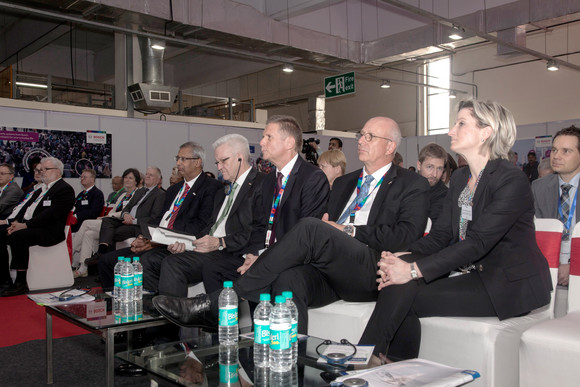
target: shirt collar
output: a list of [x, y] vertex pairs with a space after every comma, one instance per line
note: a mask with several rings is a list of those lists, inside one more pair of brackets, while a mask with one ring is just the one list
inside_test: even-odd
[[299, 156], [297, 153], [290, 162], [289, 162], [280, 170], [277, 169], [278, 172], [280, 172], [286, 177], [290, 174]]

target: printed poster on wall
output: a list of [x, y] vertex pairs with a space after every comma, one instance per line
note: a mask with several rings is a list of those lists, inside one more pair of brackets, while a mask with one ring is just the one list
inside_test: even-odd
[[552, 135], [547, 135], [543, 136], [536, 136], [535, 141], [535, 145], [536, 157], [538, 162], [548, 157], [549, 159], [552, 146]]
[[0, 126], [0, 163], [7, 163], [14, 166], [17, 177], [33, 176], [31, 165], [44, 157], [53, 156], [62, 161], [64, 165], [63, 177], [79, 177], [84, 169], [91, 168], [95, 170], [98, 178], [110, 178], [112, 167], [111, 147], [112, 135], [99, 131], [66, 131], [10, 127]]

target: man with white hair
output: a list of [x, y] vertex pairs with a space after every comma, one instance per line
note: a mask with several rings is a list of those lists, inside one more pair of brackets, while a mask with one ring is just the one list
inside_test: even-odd
[[62, 179], [63, 169], [63, 162], [53, 157], [48, 157], [41, 160], [41, 166], [40, 170], [43, 186], [32, 194], [15, 215], [8, 218], [7, 227], [0, 230], [0, 261], [5, 268], [8, 261], [7, 245], [11, 247], [12, 254], [11, 269], [16, 270], [17, 274], [15, 282], [0, 293], [3, 297], [20, 295], [29, 292], [26, 280], [29, 258], [29, 247], [34, 245], [47, 246], [54, 246], [65, 239], [64, 229], [68, 215], [75, 203], [75, 193], [73, 188]]

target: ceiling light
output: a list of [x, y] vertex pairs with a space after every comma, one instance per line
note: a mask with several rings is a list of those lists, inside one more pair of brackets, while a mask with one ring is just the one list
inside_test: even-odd
[[547, 70], [550, 71], [558, 71], [559, 69], [559, 65], [553, 60], [548, 60], [547, 65]]
[[32, 83], [24, 82], [16, 82], [16, 85], [19, 86], [27, 87], [38, 88], [47, 89], [47, 85], [43, 84]]
[[165, 46], [161, 43], [156, 43], [152, 45], [151, 48], [157, 50], [164, 50], [165, 48]]
[[463, 39], [462, 32], [464, 32], [462, 28], [459, 27], [454, 25], [451, 33], [449, 36], [450, 39], [454, 40], [458, 40]]
[[457, 98], [457, 95], [455, 90], [450, 90], [449, 93], [449, 97], [450, 99], [454, 99]]
[[391, 82], [387, 80], [383, 80], [380, 86], [381, 88], [386, 89], [390, 88], [391, 87], [390, 83]]
[[291, 73], [295, 70], [294, 69], [293, 65], [289, 64], [284, 64], [282, 68], [282, 71], [287, 73]]

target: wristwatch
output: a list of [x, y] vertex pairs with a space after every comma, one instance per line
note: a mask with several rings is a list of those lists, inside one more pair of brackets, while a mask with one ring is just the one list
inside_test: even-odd
[[410, 265], [411, 271], [410, 271], [412, 279], [414, 280], [418, 280], [418, 274], [413, 263], [410, 263]]
[[218, 250], [221, 251], [224, 249], [223, 242], [223, 238], [218, 238], [219, 242]]
[[354, 225], [350, 224], [347, 224], [344, 228], [343, 230], [347, 235], [352, 236], [353, 236], [355, 229]]

